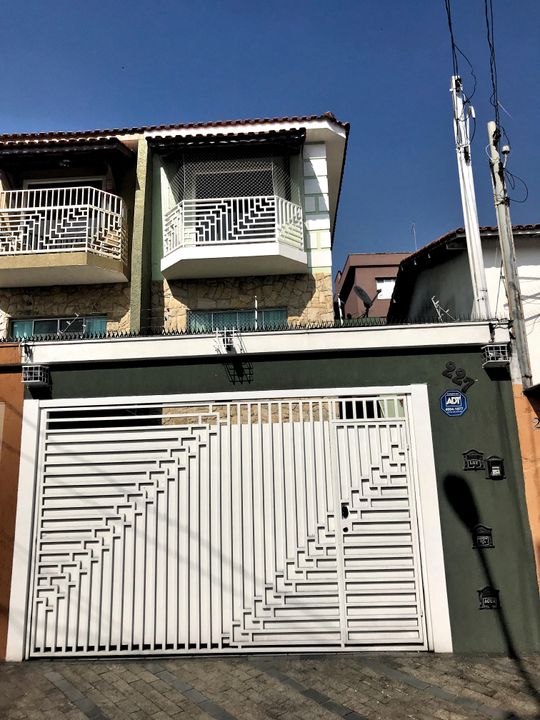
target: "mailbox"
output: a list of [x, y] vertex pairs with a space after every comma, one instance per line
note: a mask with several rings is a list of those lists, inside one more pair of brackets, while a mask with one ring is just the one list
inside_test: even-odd
[[499, 591], [489, 586], [485, 586], [482, 590], [478, 590], [479, 602], [479, 610], [495, 610], [500, 608], [499, 595]]
[[505, 478], [504, 462], [503, 458], [493, 455], [485, 459], [486, 478], [494, 480], [501, 480]]
[[484, 458], [484, 453], [473, 449], [463, 453], [464, 463], [464, 471], [474, 471], [483, 470], [485, 465]]
[[492, 528], [490, 528], [481, 524], [477, 524], [473, 529], [472, 535], [473, 543], [473, 549], [493, 548], [494, 546], [492, 534]]

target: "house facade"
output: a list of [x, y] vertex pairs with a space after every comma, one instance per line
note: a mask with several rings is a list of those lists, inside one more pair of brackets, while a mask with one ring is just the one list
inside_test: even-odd
[[[4, 336], [15, 340], [17, 382], [3, 392], [21, 396], [20, 463], [11, 457], [12, 489], [17, 489], [14, 541], [4, 549], [6, 567], [5, 656], [12, 660], [45, 657], [353, 650], [520, 651], [540, 648], [539, 609], [510, 382], [492, 379], [482, 368], [481, 347], [494, 338], [503, 345], [509, 342], [508, 329], [477, 321], [355, 327], [333, 322], [331, 249], [349, 126], [330, 115], [40, 136], [0, 136], [6, 156], [1, 216]], [[449, 363], [464, 370], [470, 384], [458, 407]]]
[[202, 329], [229, 322], [218, 313], [241, 313], [236, 319], [246, 325], [332, 319], [331, 237], [336, 215], [348, 127], [328, 116], [78, 133], [54, 133], [46, 135], [0, 136], [2, 227], [0, 231], [0, 330], [5, 338], [72, 332], [92, 335], [108, 332]]
[[383, 318], [387, 316], [400, 262], [408, 257], [409, 253], [377, 252], [379, 253], [352, 253], [348, 255], [343, 270], [337, 272], [335, 279], [335, 289], [336, 301], [339, 305], [337, 309], [337, 314], [344, 319], [352, 319], [364, 316]]

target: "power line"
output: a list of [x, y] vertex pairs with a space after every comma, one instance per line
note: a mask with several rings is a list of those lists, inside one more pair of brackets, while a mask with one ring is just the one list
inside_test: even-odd
[[445, 0], [445, 7], [447, 15], [447, 19], [449, 30], [451, 42], [452, 61], [453, 67], [453, 75], [458, 76], [459, 74], [457, 55], [456, 49], [456, 45], [454, 37], [452, 20], [451, 13], [451, 7], [450, 0]]
[[[493, 0], [484, 0], [484, 10], [486, 25], [487, 40], [489, 49], [490, 63], [490, 72], [492, 91], [490, 101], [495, 113], [495, 123], [498, 132], [496, 136], [496, 147], [499, 149], [502, 136], [506, 139], [507, 144], [510, 145], [510, 140], [505, 128], [500, 121], [500, 110], [501, 108], [511, 117], [507, 110], [503, 107], [499, 99], [498, 92], [498, 80], [496, 58], [494, 32], [494, 23]], [[512, 190], [515, 190], [517, 181], [522, 184], [525, 194], [523, 198], [519, 199], [508, 196], [508, 200], [518, 203], [525, 203], [528, 197], [529, 191], [526, 182], [521, 178], [508, 170], [504, 164], [503, 169], [505, 178]]]
[[445, 6], [451, 43], [453, 74], [455, 76], [461, 77], [459, 69], [458, 54], [464, 59], [468, 66], [473, 80], [473, 89], [470, 95], [464, 92], [465, 98], [465, 103], [470, 103], [475, 93], [477, 85], [477, 78], [472, 64], [467, 56], [456, 43], [454, 34], [451, 10], [451, 0], [445, 0]]
[[511, 172], [505, 168], [504, 170], [505, 176], [512, 190], [515, 190], [516, 186], [516, 180], [520, 182], [523, 186], [525, 192], [525, 196], [521, 199], [518, 199], [514, 197], [508, 197], [512, 202], [523, 203], [527, 202], [529, 191], [528, 186], [524, 180], [515, 174]]
[[490, 71], [492, 90], [490, 100], [495, 112], [495, 121], [498, 129], [501, 129], [498, 95], [498, 84], [496, 60], [495, 50], [494, 31], [493, 8], [492, 0], [484, 0], [484, 8], [486, 24], [487, 39], [490, 55]]

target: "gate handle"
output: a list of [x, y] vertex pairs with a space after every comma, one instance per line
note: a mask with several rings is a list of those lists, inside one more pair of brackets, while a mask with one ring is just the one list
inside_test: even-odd
[[342, 519], [346, 520], [349, 516], [349, 511], [348, 504], [342, 501], [341, 506], [341, 515]]

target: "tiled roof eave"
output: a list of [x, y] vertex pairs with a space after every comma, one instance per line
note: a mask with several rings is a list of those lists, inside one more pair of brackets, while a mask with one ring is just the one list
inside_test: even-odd
[[31, 133], [16, 133], [0, 135], [0, 144], [14, 141], [27, 142], [60, 139], [70, 140], [80, 138], [123, 136], [129, 136], [173, 131], [178, 130], [188, 130], [241, 127], [262, 125], [321, 122], [327, 121], [336, 125], [348, 132], [349, 124], [338, 120], [332, 113], [328, 112], [322, 115], [298, 116], [270, 118], [241, 119], [209, 122], [187, 123], [164, 125], [156, 125], [77, 131], [62, 131]]

